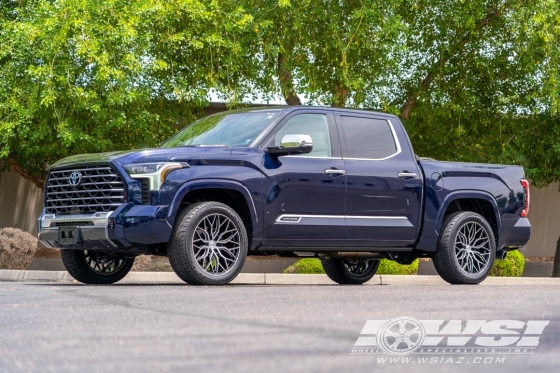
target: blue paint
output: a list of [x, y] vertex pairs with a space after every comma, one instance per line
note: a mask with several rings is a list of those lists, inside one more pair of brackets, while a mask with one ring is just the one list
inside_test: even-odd
[[[499, 248], [525, 245], [530, 238], [530, 224], [526, 218], [520, 218], [524, 195], [520, 180], [524, 175], [522, 167], [417, 160], [408, 137], [399, 119], [391, 115], [366, 111], [305, 107], [281, 108], [268, 126], [246, 147], [184, 147], [107, 153], [96, 156], [95, 163], [110, 164], [122, 178], [126, 187], [126, 202], [110, 215], [107, 236], [119, 248], [161, 246], [169, 241], [182, 203], [193, 192], [211, 188], [238, 192], [248, 207], [252, 229], [252, 250], [266, 251], [308, 249], [312, 251], [349, 250], [356, 251], [416, 251], [416, 255], [436, 251], [439, 234], [446, 211], [460, 199], [474, 199], [489, 202], [494, 218]], [[332, 153], [329, 157], [275, 156], [266, 151], [276, 133], [288, 119], [303, 113], [324, 114], [328, 121]], [[340, 115], [353, 115], [390, 121], [400, 145], [400, 153], [383, 160], [350, 159], [343, 132], [340, 128]], [[149, 192], [149, 204], [142, 200], [142, 184], [127, 174], [122, 165], [149, 162], [186, 162], [190, 166], [169, 172], [159, 190]], [[65, 168], [89, 164], [87, 155], [68, 158], [57, 163], [52, 168]], [[299, 223], [297, 218], [279, 224], [275, 221], [283, 214], [311, 216]], [[326, 175], [326, 169], [346, 170], [344, 175]], [[415, 178], [399, 177], [399, 172], [415, 173]], [[344, 216], [360, 216], [359, 220], [352, 221]], [[375, 222], [376, 216], [384, 219]]]

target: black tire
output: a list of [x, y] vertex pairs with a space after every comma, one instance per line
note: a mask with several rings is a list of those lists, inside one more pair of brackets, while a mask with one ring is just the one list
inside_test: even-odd
[[[496, 240], [491, 227], [481, 215], [473, 212], [456, 212], [448, 215], [443, 222], [437, 249], [432, 258], [436, 270], [441, 277], [450, 284], [464, 284], [473, 285], [482, 282], [488, 275], [492, 268], [496, 253]], [[468, 227], [474, 227], [480, 236], [475, 233], [472, 239], [467, 237], [462, 233], [468, 231]], [[471, 259], [472, 267], [466, 262], [469, 255], [477, 259]], [[462, 243], [472, 241], [473, 245]], [[462, 235], [457, 238], [460, 230]], [[461, 261], [466, 264], [461, 265]]]
[[[218, 202], [200, 202], [189, 206], [182, 211], [177, 218], [171, 240], [168, 246], [168, 254], [171, 266], [177, 275], [184, 281], [193, 285], [221, 285], [229, 283], [239, 274], [244, 265], [248, 249], [248, 241], [246, 229], [241, 218], [233, 209], [226, 205]], [[228, 243], [214, 242], [214, 234], [219, 235], [217, 238], [223, 237], [226, 232], [220, 233], [206, 232], [204, 224], [210, 223], [213, 217], [220, 219], [231, 227], [231, 230], [238, 230], [230, 236], [225, 236], [226, 241], [237, 233], [238, 238], [234, 238]], [[204, 235], [199, 232], [205, 232], [212, 236], [207, 245], [201, 239]], [[227, 270], [223, 267], [220, 271], [221, 265], [230, 265]], [[205, 262], [204, 260], [210, 258], [210, 262]], [[228, 255], [230, 260], [223, 257]], [[198, 242], [198, 246], [193, 243]], [[229, 245], [227, 249], [223, 249]]]
[[121, 255], [117, 254], [110, 258], [115, 260], [114, 268], [110, 266], [103, 271], [102, 268], [94, 269], [90, 264], [92, 259], [94, 264], [96, 259], [105, 256], [94, 251], [88, 251], [68, 249], [62, 249], [60, 252], [63, 264], [71, 276], [78, 281], [87, 284], [112, 284], [124, 278], [131, 269], [134, 263], [134, 258], [127, 258]]
[[[375, 274], [380, 264], [380, 260], [350, 259], [325, 259], [320, 261], [328, 277], [333, 281], [339, 284], [348, 285], [353, 285], [362, 284], [370, 280]], [[363, 268], [357, 271], [356, 266]], [[350, 268], [354, 268], [354, 270], [350, 270]]]

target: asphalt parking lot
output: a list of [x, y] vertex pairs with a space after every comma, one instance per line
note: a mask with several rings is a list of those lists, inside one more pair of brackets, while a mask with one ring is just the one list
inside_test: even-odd
[[[197, 287], [182, 285], [121, 284], [110, 286], [90, 286], [74, 283], [0, 282], [0, 372], [283, 372], [428, 372], [439, 371], [498, 372], [552, 372], [560, 370], [560, 355], [557, 347], [560, 342], [560, 285], [494, 286], [433, 286], [233, 285], [218, 287]], [[381, 361], [376, 354], [352, 354], [352, 349], [366, 321], [374, 319], [384, 320], [408, 315], [422, 320], [441, 319], [481, 320], [512, 319], [516, 320], [545, 319], [550, 321], [533, 353], [507, 355], [503, 361], [488, 363], [474, 361], [470, 355], [460, 363], [439, 361], [421, 364]]]

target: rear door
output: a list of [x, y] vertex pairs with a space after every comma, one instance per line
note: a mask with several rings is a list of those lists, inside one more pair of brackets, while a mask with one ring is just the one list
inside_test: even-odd
[[422, 175], [403, 128], [394, 118], [365, 113], [337, 112], [335, 116], [341, 140], [342, 153], [347, 177], [346, 219], [347, 231], [346, 239], [352, 241], [356, 246], [401, 247], [411, 246], [415, 241], [419, 230], [422, 201]]

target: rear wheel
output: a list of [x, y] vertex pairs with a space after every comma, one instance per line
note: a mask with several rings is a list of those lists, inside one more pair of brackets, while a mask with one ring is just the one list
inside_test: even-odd
[[177, 218], [173, 235], [168, 247], [168, 254], [171, 266], [177, 275], [187, 283], [195, 285], [220, 285], [229, 283], [239, 274], [245, 262], [248, 248], [248, 240], [245, 227], [239, 215], [227, 205], [216, 202], [204, 202], [194, 204], [186, 208]]
[[480, 215], [473, 212], [459, 212], [448, 215], [443, 224], [437, 249], [432, 258], [437, 272], [444, 280], [452, 284], [477, 284], [485, 280], [492, 268], [496, 253], [496, 244], [493, 232], [487, 221]]
[[370, 280], [375, 274], [379, 266], [380, 262], [379, 260], [365, 259], [325, 259], [321, 261], [323, 268], [330, 279], [339, 284], [362, 284]]
[[78, 281], [88, 284], [112, 284], [124, 278], [133, 266], [134, 258], [128, 258], [121, 254], [116, 254], [110, 255], [95, 251], [87, 250], [88, 251], [67, 249], [61, 249], [61, 257], [64, 265], [69, 274]]

